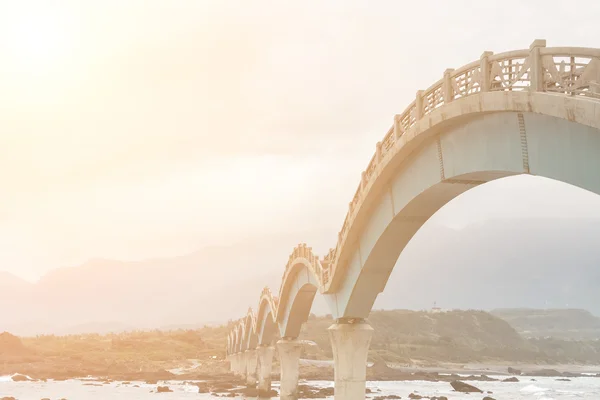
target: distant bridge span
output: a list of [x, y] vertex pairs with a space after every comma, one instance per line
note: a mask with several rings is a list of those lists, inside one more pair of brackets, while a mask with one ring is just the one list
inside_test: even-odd
[[[335, 399], [364, 399], [366, 360], [372, 329], [365, 321], [379, 293], [383, 291], [392, 270], [402, 250], [425, 221], [450, 200], [471, 188], [499, 178], [520, 174], [538, 175], [566, 182], [600, 194], [600, 49], [567, 47], [547, 48], [544, 40], [535, 40], [529, 49], [496, 54], [484, 52], [480, 59], [455, 70], [450, 68], [444, 72], [443, 78], [425, 90], [418, 91], [414, 100], [403, 113], [395, 116], [393, 126], [376, 146], [376, 152], [361, 177], [360, 183], [338, 236], [337, 245], [324, 257], [319, 259], [305, 243], [297, 246], [289, 257], [277, 298], [266, 287], [262, 292], [256, 315], [252, 310], [236, 324], [228, 338], [227, 351], [234, 372], [246, 375], [250, 385], [255, 385], [258, 378], [260, 390], [269, 390], [274, 339], [281, 337], [277, 344], [281, 367], [281, 398], [295, 398], [301, 346], [297, 339], [302, 325], [307, 319], [317, 290], [324, 296], [336, 321], [329, 329], [335, 360]], [[257, 359], [261, 369], [257, 378]]]

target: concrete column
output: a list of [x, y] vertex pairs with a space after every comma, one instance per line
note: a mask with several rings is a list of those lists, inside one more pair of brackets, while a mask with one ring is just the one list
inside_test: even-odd
[[382, 155], [382, 144], [381, 142], [377, 142], [376, 147], [376, 154], [375, 152], [376, 157], [375, 158], [377, 163], [379, 163], [381, 161]]
[[257, 348], [259, 364], [259, 372], [258, 393], [260, 398], [262, 394], [265, 395], [271, 390], [271, 386], [272, 364], [274, 352], [274, 347], [270, 346], [261, 346]]
[[415, 104], [415, 122], [417, 122], [422, 118], [424, 114], [423, 101], [423, 91], [419, 89], [416, 93]]
[[397, 139], [401, 137], [403, 133], [403, 128], [401, 124], [401, 115], [398, 114], [394, 116], [394, 134], [396, 138]]
[[297, 389], [299, 377], [299, 361], [302, 348], [301, 342], [296, 339], [282, 339], [277, 342], [277, 347], [281, 366], [280, 389], [280, 400], [293, 400], [297, 399]]
[[443, 94], [444, 104], [447, 104], [453, 101], [454, 95], [454, 88], [453, 88], [451, 76], [454, 71], [455, 70], [451, 68], [444, 70], [443, 79]]
[[361, 319], [356, 320], [340, 320], [328, 328], [333, 351], [335, 372], [334, 371], [335, 381], [334, 399], [338, 400], [364, 400], [365, 396], [366, 366], [368, 351], [373, 331], [372, 327]]
[[240, 352], [239, 352], [235, 354], [235, 374], [237, 375], [241, 375], [243, 376], [245, 372], [245, 365], [244, 354]]
[[361, 193], [363, 191], [365, 187], [367, 182], [366, 181], [366, 171], [363, 171], [361, 174], [361, 180], [360, 184], [361, 190], [360, 188]]
[[238, 372], [238, 354], [236, 353], [234, 353], [230, 355], [231, 371], [235, 374], [239, 373]]
[[247, 387], [252, 388], [256, 388], [257, 378], [257, 352], [254, 348], [250, 350], [246, 350], [244, 354], [245, 355], [246, 379], [246, 383]]
[[480, 79], [479, 84], [481, 92], [486, 92], [490, 91], [491, 87], [491, 68], [489, 60], [489, 57], [493, 55], [493, 52], [489, 51], [482, 52], [480, 59]]
[[532, 91], [543, 91], [544, 87], [544, 78], [542, 60], [540, 53], [540, 48], [546, 47], [546, 41], [541, 39], [536, 39], [530, 46], [530, 51], [529, 58], [530, 68], [529, 72], [530, 82], [530, 87]]

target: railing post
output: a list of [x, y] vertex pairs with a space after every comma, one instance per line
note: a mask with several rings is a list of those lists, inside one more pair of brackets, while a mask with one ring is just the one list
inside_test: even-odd
[[366, 186], [366, 171], [364, 171], [361, 173], [361, 177], [360, 192], [362, 192], [363, 191], [365, 186]]
[[424, 91], [420, 90], [416, 92], [415, 105], [415, 122], [419, 120], [423, 117], [423, 95], [422, 97], [423, 92]]
[[382, 155], [382, 144], [381, 142], [377, 142], [376, 147], [376, 155], [375, 159], [377, 164], [380, 162]]
[[394, 134], [396, 139], [400, 138], [402, 135], [403, 134], [401, 122], [401, 115], [395, 115], [394, 118]]
[[444, 71], [443, 80], [443, 94], [444, 104], [448, 104], [449, 103], [453, 100], [454, 96], [454, 91], [452, 86], [451, 75], [453, 73], [454, 69], [450, 68]]
[[546, 41], [542, 39], [536, 39], [530, 46], [529, 62], [530, 66], [529, 74], [530, 78], [530, 87], [532, 91], [543, 91], [544, 87], [544, 78], [542, 65], [542, 61], [540, 53], [540, 47], [546, 47]]
[[490, 91], [491, 85], [491, 80], [490, 82], [491, 75], [491, 71], [489, 58], [494, 53], [490, 51], [484, 51], [480, 58], [480, 81], [479, 83], [481, 92], [486, 92]]

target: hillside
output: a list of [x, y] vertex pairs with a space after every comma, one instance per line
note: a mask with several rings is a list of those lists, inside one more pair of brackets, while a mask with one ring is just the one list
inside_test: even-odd
[[[0, 374], [23, 373], [36, 377], [61, 378], [90, 375], [110, 377], [114, 379], [167, 379], [171, 377], [170, 369], [186, 369], [189, 375], [184, 379], [199, 379], [204, 376], [228, 372], [224, 361], [226, 339], [230, 326], [222, 325], [192, 330], [154, 331], [139, 331], [102, 335], [97, 334], [58, 336], [53, 335], [17, 338], [7, 334], [0, 335], [3, 339], [4, 349], [0, 348]], [[469, 363], [588, 364], [600, 365], [600, 341], [563, 341], [556, 339], [528, 340], [521, 337], [506, 321], [483, 311], [455, 311], [436, 313], [394, 310], [390, 311], [374, 311], [369, 320], [374, 329], [368, 360], [411, 366], [439, 366], [444, 363], [465, 364]], [[301, 339], [305, 340], [302, 357], [306, 359], [331, 360], [332, 354], [327, 329], [333, 322], [330, 317], [311, 317], [302, 329]]]
[[[463, 363], [477, 361], [491, 361], [508, 360], [518, 362], [538, 362], [545, 358], [545, 354], [518, 334], [507, 322], [484, 311], [452, 311], [439, 313], [419, 312], [405, 310], [373, 311], [369, 318], [369, 322], [374, 329], [369, 358], [373, 360], [382, 359], [386, 361], [407, 364], [429, 364], [434, 365], [440, 362], [452, 362]], [[333, 322], [330, 318], [313, 317], [303, 326], [301, 338], [316, 342], [318, 349], [306, 348], [308, 357], [330, 359], [332, 355], [327, 329]]]
[[600, 318], [593, 315], [588, 311], [580, 309], [498, 309], [490, 311], [492, 314], [507, 321], [518, 332], [524, 337], [533, 338], [538, 338], [551, 337], [556, 339], [577, 340], [589, 340], [600, 339]]

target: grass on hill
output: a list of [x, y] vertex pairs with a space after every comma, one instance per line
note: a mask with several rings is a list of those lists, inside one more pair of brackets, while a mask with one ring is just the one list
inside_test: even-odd
[[[568, 341], [556, 339], [527, 339], [522, 337], [503, 319], [482, 311], [454, 311], [438, 313], [394, 310], [372, 312], [368, 319], [374, 330], [368, 359], [404, 364], [435, 365], [441, 362], [467, 363], [472, 362], [520, 362], [545, 364], [558, 363], [577, 363], [600, 364], [600, 341]], [[218, 361], [224, 359], [226, 339], [231, 327], [230, 323], [219, 327], [205, 327], [197, 330], [149, 331], [137, 331], [106, 335], [94, 334], [60, 336], [46, 335], [19, 339], [7, 334], [0, 335], [0, 374], [29, 371], [38, 372], [64, 372], [65, 376], [86, 375], [114, 375], [145, 371], [159, 371], [191, 364], [189, 360], [200, 360], [207, 372], [226, 371], [225, 363]], [[333, 322], [331, 317], [311, 317], [302, 329], [300, 338], [315, 342], [316, 346], [304, 346], [302, 357], [316, 359], [332, 359], [332, 352], [327, 329]]]

